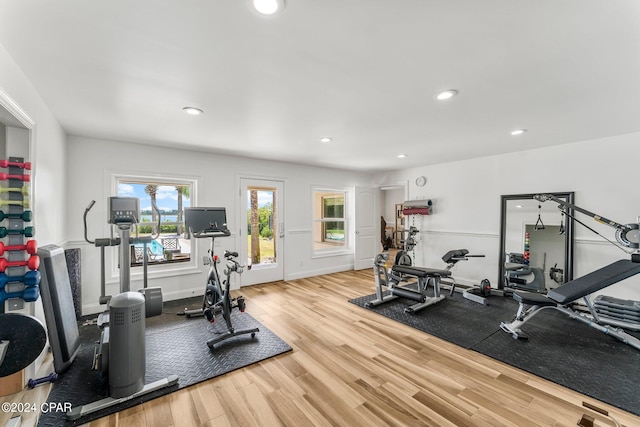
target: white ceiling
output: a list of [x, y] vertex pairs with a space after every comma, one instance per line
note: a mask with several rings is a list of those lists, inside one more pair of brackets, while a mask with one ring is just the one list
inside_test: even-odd
[[[247, 9], [245, 0], [54, 0], [0, 0], [0, 42], [30, 79], [68, 134], [234, 154], [243, 156], [371, 171], [440, 163], [640, 131], [640, 2], [636, 0], [289, 0], [285, 12], [275, 19], [262, 19]], [[445, 103], [432, 99], [439, 90], [457, 88], [459, 95]], [[201, 107], [206, 113], [196, 118], [182, 113], [183, 106]], [[515, 128], [528, 128], [528, 132], [517, 138], [508, 133]], [[333, 143], [320, 144], [321, 136], [333, 137]]]

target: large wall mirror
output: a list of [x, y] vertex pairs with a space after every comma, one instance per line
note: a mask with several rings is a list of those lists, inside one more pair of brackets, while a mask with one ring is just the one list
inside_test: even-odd
[[[498, 282], [503, 289], [519, 289], [543, 293], [573, 279], [573, 221], [563, 213], [573, 216], [573, 210], [562, 206], [558, 202], [551, 200], [544, 202], [535, 199], [536, 194], [501, 195], [501, 234]], [[566, 202], [574, 204], [574, 192], [546, 193]]]

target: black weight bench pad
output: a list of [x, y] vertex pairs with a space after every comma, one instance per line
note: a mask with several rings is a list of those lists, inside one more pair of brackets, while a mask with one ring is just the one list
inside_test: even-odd
[[447, 252], [442, 258], [442, 259], [445, 263], [449, 263], [456, 258], [461, 258], [468, 254], [469, 252], [468, 250], [464, 249], [459, 249], [457, 250], [452, 250]]
[[451, 271], [447, 270], [420, 267], [408, 266], [396, 265], [392, 267], [392, 271], [400, 273], [408, 274], [417, 277], [423, 278], [437, 276], [443, 277], [447, 277], [451, 276]]
[[522, 291], [514, 292], [513, 297], [517, 302], [531, 305], [542, 306], [556, 306], [557, 302], [544, 295], [538, 293]]
[[640, 273], [640, 263], [635, 263], [630, 260], [619, 260], [613, 263], [579, 278], [573, 280], [564, 284], [559, 287], [549, 291], [547, 297], [562, 305], [565, 305], [578, 299], [630, 277]]

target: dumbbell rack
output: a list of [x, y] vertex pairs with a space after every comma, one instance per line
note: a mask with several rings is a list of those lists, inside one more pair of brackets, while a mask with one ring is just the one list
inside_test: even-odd
[[[0, 193], [0, 209], [3, 213], [2, 215], [0, 239], [4, 246], [15, 247], [26, 247], [28, 238], [34, 236], [34, 227], [25, 225], [31, 222], [32, 217], [30, 209], [30, 177], [27, 173], [31, 166], [19, 157], [10, 157], [8, 161], [0, 160], [0, 167], [7, 169], [7, 173], [0, 174], [2, 178], [8, 178], [0, 182], [2, 189]], [[3, 253], [3, 257], [8, 262], [4, 272], [0, 272], [1, 277], [0, 284], [0, 295], [3, 299], [0, 309], [0, 313], [5, 313], [5, 305], [11, 311], [22, 309], [25, 301], [35, 301], [39, 296], [39, 272], [35, 271], [29, 273], [29, 279], [27, 284], [23, 279], [30, 269], [37, 270], [37, 263], [30, 263], [30, 267], [15, 264], [27, 263], [29, 257], [26, 250], [8, 250]]]
[[523, 264], [525, 265], [529, 265], [530, 261], [530, 233], [525, 231], [524, 248], [523, 254], [524, 260]]

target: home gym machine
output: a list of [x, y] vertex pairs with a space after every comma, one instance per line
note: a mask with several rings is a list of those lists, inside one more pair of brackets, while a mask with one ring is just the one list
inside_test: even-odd
[[[402, 233], [407, 235], [402, 239], [403, 249], [397, 253], [394, 259], [394, 264], [388, 271], [386, 265], [389, 258], [389, 252], [379, 253], [374, 259], [374, 268], [376, 287], [376, 299], [366, 303], [365, 307], [370, 308], [401, 297], [417, 302], [403, 310], [408, 313], [414, 313], [426, 307], [438, 303], [446, 297], [440, 293], [440, 282], [442, 277], [449, 277], [451, 272], [444, 270], [421, 268], [412, 266], [413, 261], [409, 252], [413, 250], [418, 242], [415, 236], [420, 232], [418, 228], [411, 226]], [[433, 286], [432, 295], [428, 295], [428, 288], [430, 282]], [[404, 286], [400, 286], [400, 282], [406, 282], [412, 279], [416, 279], [416, 281], [404, 284]], [[386, 287], [390, 294], [385, 295], [382, 287]]]
[[[632, 255], [632, 261], [636, 262], [640, 262], [640, 255], [639, 251], [640, 245], [640, 223], [621, 224], [589, 211], [550, 194], [539, 194], [532, 197], [540, 202], [553, 201], [559, 204], [558, 208], [568, 217], [604, 239], [608, 242], [624, 251], [626, 253]], [[616, 229], [615, 237], [618, 244], [606, 238], [599, 233], [576, 218], [568, 212], [568, 208], [591, 217], [597, 222], [611, 227]], [[623, 248], [629, 248], [632, 250], [627, 250]]]
[[237, 262], [238, 253], [225, 250], [223, 256], [226, 263], [224, 271], [225, 280], [221, 282], [217, 266], [220, 261], [219, 257], [214, 253], [216, 237], [230, 237], [230, 232], [227, 227], [226, 220], [226, 209], [222, 207], [194, 207], [185, 209], [185, 228], [193, 238], [211, 238], [211, 245], [207, 255], [203, 257], [204, 265], [210, 265], [201, 309], [186, 310], [177, 314], [189, 317], [196, 316], [204, 316], [210, 323], [214, 323], [216, 315], [221, 314], [225, 322], [227, 331], [207, 341], [207, 346], [213, 351], [215, 344], [236, 336], [250, 334], [253, 339], [260, 328], [237, 330], [233, 326], [231, 317], [233, 308], [237, 308], [240, 312], [244, 312], [246, 304], [242, 295], [232, 299], [230, 290], [232, 273], [242, 274], [244, 267]]
[[[400, 297], [417, 302], [403, 310], [408, 313], [414, 313], [426, 307], [438, 303], [446, 297], [440, 293], [440, 286], [442, 278], [451, 276], [451, 272], [447, 270], [416, 267], [411, 266], [411, 258], [405, 251], [401, 251], [396, 255], [394, 264], [388, 271], [386, 263], [389, 259], [389, 252], [379, 253], [374, 259], [374, 271], [376, 287], [376, 298], [364, 305], [368, 308], [374, 307]], [[432, 296], [428, 295], [428, 283], [432, 283], [433, 291]], [[417, 280], [400, 287], [400, 283], [409, 279]], [[383, 287], [389, 291], [386, 296]], [[449, 294], [453, 294], [453, 286]]]
[[[626, 332], [622, 328], [640, 330], [640, 324], [630, 321], [640, 318], [640, 308], [638, 302], [621, 300], [604, 296], [597, 296], [592, 303], [590, 299], [591, 294], [640, 273], [640, 223], [620, 224], [548, 194], [540, 194], [533, 197], [540, 202], [555, 201], [564, 214], [631, 256], [630, 260], [622, 259], [564, 284], [551, 290], [545, 295], [529, 292], [515, 291], [512, 297], [520, 304], [513, 321], [500, 323], [501, 328], [515, 339], [527, 340], [527, 336], [520, 328], [538, 313], [547, 308], [555, 309], [595, 329], [612, 336], [636, 349], [640, 349], [640, 340]], [[569, 208], [591, 217], [596, 221], [616, 229], [616, 243], [606, 238], [592, 228], [581, 222], [568, 212]], [[588, 313], [584, 313], [584, 308], [578, 308], [577, 304], [579, 300], [583, 301]]]
[[[439, 282], [443, 287], [448, 287], [450, 291], [451, 296], [455, 290], [461, 292], [463, 297], [471, 301], [485, 305], [488, 304], [487, 298], [492, 295], [505, 296], [501, 290], [493, 289], [491, 287], [490, 281], [486, 278], [481, 281], [480, 284], [471, 286], [459, 284], [452, 275], [446, 277]], [[457, 249], [449, 251], [442, 256], [442, 261], [446, 263], [445, 271], [450, 271], [461, 261], [467, 261], [473, 258], [484, 258], [486, 255], [471, 255], [467, 249]]]
[[[446, 297], [440, 293], [442, 285], [448, 286], [450, 297], [456, 289], [457, 283], [453, 278], [451, 270], [458, 262], [467, 260], [476, 257], [481, 257], [485, 255], [470, 255], [467, 249], [449, 250], [441, 259], [448, 265], [443, 269], [437, 269], [411, 266], [409, 257], [400, 253], [396, 255], [396, 262], [388, 271], [386, 265], [390, 255], [386, 252], [377, 255], [374, 260], [374, 272], [376, 287], [376, 299], [365, 304], [368, 308], [379, 305], [397, 298], [401, 297], [417, 301], [417, 303], [405, 309], [405, 312], [412, 313], [442, 300]], [[466, 299], [483, 304], [487, 304], [486, 298], [493, 293], [489, 281], [484, 279], [478, 287], [465, 288], [462, 292]], [[433, 296], [428, 296], [426, 292], [429, 282], [433, 283]], [[416, 278], [417, 282], [409, 283], [400, 287], [401, 282], [408, 278]], [[417, 290], [406, 286], [414, 286], [417, 285]], [[398, 261], [406, 263], [398, 265]], [[386, 295], [383, 286], [388, 291]]]
[[[97, 365], [103, 373], [108, 373], [109, 385], [109, 397], [95, 402], [73, 408], [67, 412], [67, 419], [74, 420], [86, 415], [144, 395], [157, 390], [177, 384], [179, 378], [174, 375], [145, 385], [146, 358], [145, 341], [145, 296], [140, 292], [130, 292], [130, 261], [131, 227], [137, 223], [140, 215], [139, 199], [130, 197], [109, 197], [108, 202], [108, 223], [117, 226], [119, 236], [117, 240], [111, 238], [110, 243], [119, 245], [119, 269], [120, 293], [109, 300], [109, 315], [107, 321], [104, 315], [101, 323], [102, 329], [101, 339], [96, 354]], [[85, 228], [86, 226], [86, 214], [93, 206], [93, 200], [85, 211]], [[102, 300], [106, 299], [103, 291]]]
[[[452, 282], [446, 281], [442, 284], [451, 286], [451, 290], [457, 290], [459, 286], [464, 298], [480, 304], [487, 305], [488, 303], [487, 298], [493, 295], [504, 296], [503, 290], [494, 289], [492, 288], [489, 280], [485, 278], [477, 285], [471, 286], [463, 285], [459, 285], [452, 276], [451, 278]], [[451, 270], [459, 261], [467, 261], [471, 258], [484, 258], [486, 255], [471, 255], [467, 249], [459, 249], [449, 251], [441, 258], [447, 265], [446, 269]]]

